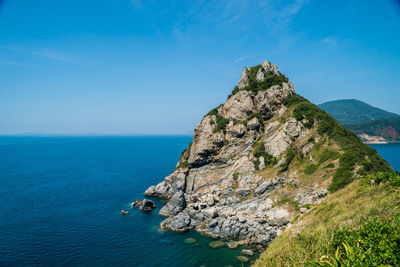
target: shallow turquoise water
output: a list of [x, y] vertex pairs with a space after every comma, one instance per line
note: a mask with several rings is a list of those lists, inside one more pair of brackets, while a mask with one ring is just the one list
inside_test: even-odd
[[[156, 199], [157, 210], [149, 213], [133, 210], [130, 215], [121, 216], [119, 210], [129, 207], [129, 203], [142, 196], [143, 191], [149, 186], [158, 183], [173, 170], [181, 152], [191, 140], [190, 136], [171, 137], [0, 137], [0, 265], [79, 265], [100, 266], [104, 265], [129, 266], [216, 266], [239, 265], [235, 258], [239, 254], [239, 250], [231, 250], [227, 248], [213, 249], [207, 247], [211, 240], [194, 232], [180, 234], [168, 232], [160, 233], [157, 228], [162, 219], [158, 214], [158, 209], [164, 204]], [[199, 242], [192, 245], [184, 244], [184, 238], [193, 237]]]

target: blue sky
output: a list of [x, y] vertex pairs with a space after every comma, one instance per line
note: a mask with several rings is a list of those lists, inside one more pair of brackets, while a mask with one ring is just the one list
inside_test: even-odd
[[226, 1], [162, 0], [84, 0], [56, 1], [0, 0], [0, 134], [34, 133], [39, 134], [190, 134], [196, 124], [208, 110], [223, 102], [236, 84], [243, 66], [256, 65], [267, 59], [278, 65], [294, 84], [297, 92], [317, 104], [334, 99], [355, 98], [396, 113], [400, 113], [400, 4], [397, 0], [340, 0], [334, 1], [306, 0], [232, 0]]

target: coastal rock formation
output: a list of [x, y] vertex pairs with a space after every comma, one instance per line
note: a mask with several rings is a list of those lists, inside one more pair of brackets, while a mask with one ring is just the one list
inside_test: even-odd
[[140, 210], [147, 211], [149, 211], [155, 209], [156, 207], [155, 203], [151, 200], [145, 199], [141, 200], [139, 197], [136, 201], [131, 204], [131, 206], [132, 208], [136, 206], [138, 206]]
[[[192, 142], [182, 154], [175, 170], [160, 183], [147, 189], [145, 195], [165, 198], [169, 201], [160, 211], [160, 215], [168, 217], [161, 223], [161, 228], [179, 231], [194, 229], [214, 237], [230, 239], [229, 246], [256, 244], [266, 247], [296, 215], [300, 216], [300, 208], [320, 201], [327, 196], [332, 177], [339, 168], [338, 157], [343, 152], [338, 142], [326, 133], [330, 128], [330, 119], [327, 115], [303, 98], [295, 94], [294, 86], [279, 70], [277, 66], [266, 61], [257, 66], [243, 69], [238, 84], [226, 102], [208, 113], [195, 128]], [[332, 124], [341, 129], [336, 122], [332, 118]], [[329, 172], [321, 172], [329, 167]], [[322, 118], [329, 121], [326, 125]]]
[[159, 212], [160, 215], [168, 217], [169, 216], [173, 216], [177, 214], [183, 210], [186, 206], [185, 196], [184, 195], [183, 191], [179, 191], [177, 192], [176, 192], [165, 206], [163, 206]]

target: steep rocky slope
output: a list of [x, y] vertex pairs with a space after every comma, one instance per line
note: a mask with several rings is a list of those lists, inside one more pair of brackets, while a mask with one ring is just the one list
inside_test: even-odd
[[279, 70], [277, 66], [266, 61], [257, 66], [243, 69], [239, 82], [226, 102], [208, 113], [195, 128], [193, 142], [182, 154], [174, 172], [168, 176], [160, 184], [147, 188], [145, 195], [165, 198], [169, 201], [159, 212], [167, 218], [161, 223], [161, 228], [179, 231], [194, 229], [215, 237], [223, 238], [239, 244], [257, 244], [260, 248], [266, 246], [281, 233], [282, 228], [301, 213], [306, 212], [309, 205], [320, 201], [327, 196], [328, 192], [333, 192], [345, 186], [361, 175], [377, 170], [387, 170], [391, 167], [369, 147], [363, 144], [357, 137], [320, 109], [295, 93], [293, 85]]

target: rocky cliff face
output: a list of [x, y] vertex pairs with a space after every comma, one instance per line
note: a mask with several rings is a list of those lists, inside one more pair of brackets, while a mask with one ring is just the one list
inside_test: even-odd
[[[157, 185], [148, 188], [144, 195], [162, 197], [170, 200], [160, 211], [160, 215], [168, 217], [161, 223], [161, 228], [177, 231], [196, 229], [212, 236], [235, 240], [240, 244], [255, 243], [264, 246], [268, 245], [299, 212], [305, 212], [307, 205], [318, 201], [326, 196], [328, 192], [327, 188], [336, 172], [342, 166], [338, 159], [343, 152], [339, 143], [320, 131], [322, 123], [315, 120], [308, 116], [299, 116], [299, 111], [292, 104], [300, 98], [296, 95], [293, 85], [279, 70], [277, 66], [266, 61], [259, 65], [251, 68], [244, 68], [238, 83], [226, 102], [208, 113], [195, 128], [192, 144], [183, 152], [174, 172]], [[354, 173], [362, 167], [354, 163], [351, 171]]]

